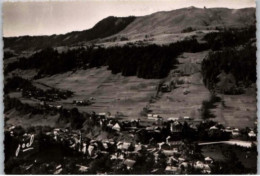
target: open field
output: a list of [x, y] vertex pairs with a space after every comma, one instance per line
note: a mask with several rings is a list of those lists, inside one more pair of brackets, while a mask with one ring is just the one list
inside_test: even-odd
[[[112, 74], [110, 70], [107, 70], [107, 67], [95, 68], [84, 70], [78, 70], [75, 72], [68, 72], [47, 77], [34, 81], [33, 84], [39, 88], [45, 90], [51, 87], [73, 91], [74, 95], [68, 99], [55, 102], [50, 104], [61, 104], [66, 108], [76, 107], [81, 111], [89, 112], [93, 111], [97, 112], [111, 112], [113, 115], [119, 112], [126, 116], [122, 119], [127, 120], [140, 118], [143, 121], [150, 122], [146, 117], [141, 117], [140, 113], [145, 106], [149, 105], [153, 113], [158, 114], [166, 119], [170, 117], [190, 116], [197, 120], [201, 120], [201, 112], [202, 102], [209, 99], [210, 93], [203, 83], [200, 71], [200, 63], [206, 56], [208, 51], [195, 53], [184, 53], [178, 57], [179, 63], [176, 68], [172, 70], [166, 78], [162, 80], [158, 79], [142, 79], [135, 76], [125, 77], [120, 74]], [[216, 116], [213, 120], [220, 122], [226, 126], [242, 128], [247, 126], [252, 128], [256, 119], [256, 93], [253, 87], [247, 90], [246, 94], [238, 95], [220, 95], [221, 99], [224, 100], [225, 106], [220, 103], [216, 103], [216, 108], [211, 110]], [[173, 80], [181, 82], [171, 92], [161, 93], [154, 103], [149, 103], [150, 98], [156, 95], [158, 83], [162, 81], [169, 82]], [[91, 98], [93, 97], [94, 104], [87, 106], [77, 106], [72, 104], [73, 100], [82, 100]], [[15, 92], [9, 96], [19, 98], [22, 102], [32, 104], [40, 102], [37, 100], [22, 98], [20, 93]], [[29, 78], [35, 71], [31, 70], [27, 72], [16, 73], [25, 78]], [[188, 90], [187, 94], [183, 93]], [[177, 74], [177, 72], [182, 72]]]
[[90, 106], [78, 106], [78, 110], [89, 112], [93, 111], [98, 112], [111, 112], [113, 115], [117, 112], [121, 112], [129, 118], [140, 118], [139, 114], [150, 98], [150, 97], [156, 93], [156, 87], [160, 80], [151, 79], [147, 80], [138, 78], [134, 76], [128, 77], [124, 77], [119, 74], [113, 75], [106, 67], [98, 68], [94, 68], [87, 70], [80, 70], [73, 73], [71, 72], [66, 73], [44, 78], [36, 81], [53, 87], [58, 88], [70, 90], [74, 92], [74, 97], [58, 102], [64, 105], [64, 107], [70, 107], [74, 106], [71, 104], [73, 100], [80, 100], [87, 99], [93, 97], [95, 103]]
[[257, 109], [256, 104], [257, 106], [256, 93], [256, 92], [254, 88], [250, 88], [246, 93], [247, 94], [237, 95], [229, 95], [221, 96], [225, 103], [225, 107], [222, 106], [221, 103], [217, 103], [217, 107], [213, 111], [216, 116], [215, 120], [227, 126], [234, 127], [242, 128], [245, 127], [252, 127], [256, 124], [253, 123], [257, 120], [257, 114], [256, 116]]
[[[174, 70], [172, 70], [168, 77], [167, 76], [166, 81], [175, 80], [182, 80], [183, 82], [182, 84], [178, 84], [176, 89], [175, 89], [170, 92], [165, 93], [161, 96], [160, 100], [151, 105], [153, 112], [161, 115], [167, 117], [171, 117], [190, 116], [196, 119], [200, 119], [200, 110], [203, 100], [207, 100], [211, 94], [208, 90], [204, 85], [202, 81], [202, 77], [200, 73], [200, 63], [204, 58], [208, 52], [200, 52], [198, 53], [185, 53], [178, 58], [180, 63], [175, 70], [180, 70], [185, 75], [174, 76]], [[184, 94], [185, 89], [190, 92], [188, 94]]]

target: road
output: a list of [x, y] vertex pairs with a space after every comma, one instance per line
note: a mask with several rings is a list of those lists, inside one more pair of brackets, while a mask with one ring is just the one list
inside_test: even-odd
[[[236, 145], [243, 147], [250, 148], [252, 143], [251, 141], [247, 141], [235, 140], [230, 140], [228, 141], [224, 141], [208, 142], [204, 142], [197, 144], [200, 145], [206, 145], [221, 144]], [[254, 143], [256, 144], [255, 140]]]

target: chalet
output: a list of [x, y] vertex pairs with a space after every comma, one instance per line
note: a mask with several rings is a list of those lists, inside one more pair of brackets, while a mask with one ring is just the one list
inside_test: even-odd
[[213, 159], [209, 157], [207, 157], [204, 159], [206, 164], [212, 164], [213, 163]]
[[178, 167], [172, 166], [166, 166], [165, 170], [165, 174], [177, 174], [178, 172]]
[[162, 116], [161, 118], [158, 114], [147, 114], [148, 121], [149, 120], [154, 120], [154, 121], [158, 120], [162, 120]]
[[186, 120], [192, 120], [192, 118], [188, 116], [184, 116], [183, 119]]
[[62, 105], [58, 105], [54, 107], [58, 110], [59, 110], [63, 108], [63, 106]]
[[227, 127], [223, 130], [226, 132], [232, 133], [233, 129], [232, 131], [231, 127]]
[[166, 120], [170, 121], [178, 121], [179, 119], [179, 117], [171, 117]]
[[169, 157], [173, 156], [175, 152], [172, 150], [162, 150], [162, 154], [163, 153], [168, 157]]
[[102, 144], [104, 148], [104, 149], [108, 149], [109, 146], [109, 142], [108, 141], [106, 142], [102, 142]]
[[150, 148], [146, 150], [150, 152], [150, 153], [154, 153], [158, 150], [155, 148]]
[[79, 166], [79, 172], [83, 173], [88, 171], [89, 169], [89, 167], [77, 164], [76, 165], [78, 168]]
[[131, 122], [130, 126], [131, 124], [131, 127], [138, 127], [140, 123], [140, 119], [132, 119]]
[[213, 126], [208, 129], [210, 130], [217, 130], [219, 129], [215, 126]]
[[107, 113], [103, 112], [99, 113], [98, 112], [98, 116], [102, 118], [106, 118], [107, 117]]
[[175, 135], [175, 136], [179, 136], [182, 131], [182, 124], [178, 121], [176, 121], [170, 124], [170, 129], [171, 133]]
[[117, 155], [116, 154], [112, 154], [111, 156], [110, 154], [110, 159], [112, 160], [116, 160], [117, 159]]
[[239, 136], [240, 134], [240, 132], [238, 128], [236, 128], [232, 130], [232, 136], [235, 137]]
[[125, 158], [125, 154], [121, 153], [116, 152], [118, 153], [113, 154], [110, 156], [111, 160], [124, 160]]
[[112, 128], [114, 126], [112, 122], [112, 120], [109, 120], [108, 124], [107, 125], [108, 128]]
[[178, 158], [179, 163], [183, 163], [182, 162], [186, 161], [186, 159], [181, 157]]
[[10, 126], [8, 130], [10, 131], [14, 129], [15, 129], [16, 126], [11, 126], [11, 128]]
[[116, 131], [121, 131], [121, 127], [120, 127], [119, 123], [117, 123], [111, 128]]
[[135, 149], [133, 149], [137, 152], [140, 152], [138, 151], [142, 150], [142, 144], [138, 143], [140, 144], [135, 144]]
[[255, 138], [256, 137], [256, 133], [255, 132], [251, 130], [248, 134], [249, 137], [251, 138]]
[[129, 149], [132, 144], [128, 142], [118, 142], [117, 147], [117, 148], [125, 151], [129, 150]]
[[201, 161], [196, 161], [194, 165], [194, 168], [197, 169], [203, 169], [205, 164]]
[[203, 169], [202, 172], [202, 173], [207, 174], [211, 174], [211, 169], [209, 165], [207, 164], [205, 164]]
[[178, 159], [177, 159], [172, 156], [170, 156], [167, 161], [167, 164], [171, 166], [174, 165], [176, 165], [178, 163]]
[[136, 162], [135, 160], [127, 159], [123, 162], [125, 165], [126, 165], [128, 170], [134, 169], [133, 168], [133, 167]]
[[95, 150], [94, 151], [95, 147], [93, 145], [89, 145], [88, 148], [88, 152], [89, 156], [94, 156]]
[[154, 131], [156, 129], [153, 127], [146, 127], [146, 129], [145, 127], [146, 131]]

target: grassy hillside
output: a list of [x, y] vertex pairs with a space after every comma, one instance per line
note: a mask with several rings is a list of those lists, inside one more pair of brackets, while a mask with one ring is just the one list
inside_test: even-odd
[[[158, 12], [150, 15], [137, 17], [107, 17], [96, 24], [93, 28], [82, 31], [72, 32], [62, 35], [40, 36], [30, 36], [12, 37], [4, 38], [4, 48], [18, 51], [25, 50], [33, 50], [42, 49], [48, 47], [71, 45], [78, 45], [85, 44], [89, 41], [98, 42], [127, 43], [128, 40], [137, 39], [154, 40], [158, 43], [171, 39], [171, 43], [179, 39], [187, 37], [190, 34], [198, 36], [206, 31], [200, 31], [200, 34], [195, 32], [199, 30], [211, 30], [235, 27], [237, 28], [244, 27], [254, 24], [256, 20], [255, 15], [255, 8], [236, 9], [218, 8], [201, 9], [201, 8], [190, 7], [166, 12]], [[99, 40], [104, 38], [104, 40]]]
[[238, 9], [216, 8], [205, 8], [203, 9], [199, 8], [191, 7], [170, 11], [162, 12], [158, 12], [153, 14], [137, 18], [123, 30], [118, 34], [122, 35], [131, 36], [139, 34], [151, 34], [156, 35], [166, 33], [176, 33], [185, 32], [185, 29], [191, 28], [195, 30], [202, 29], [213, 28], [220, 27], [218, 28], [240, 27], [244, 27], [255, 23], [255, 8]]

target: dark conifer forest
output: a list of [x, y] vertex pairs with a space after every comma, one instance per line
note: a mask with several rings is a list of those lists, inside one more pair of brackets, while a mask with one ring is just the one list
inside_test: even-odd
[[113, 74], [120, 73], [124, 76], [133, 76], [135, 75], [141, 78], [151, 79], [152, 78], [162, 78], [167, 76], [169, 72], [177, 62], [176, 57], [183, 52], [198, 52], [206, 49], [206, 44], [200, 44], [194, 39], [174, 43], [169, 45], [161, 46], [156, 45], [140, 46], [130, 46], [128, 45], [120, 47], [121, 46], [106, 48], [97, 47], [99, 48], [90, 47], [87, 49], [84, 48], [72, 50], [63, 53], [59, 53], [55, 50], [51, 48], [47, 48], [35, 54], [28, 58], [21, 58], [16, 62], [10, 64], [5, 68], [5, 73], [7, 73], [18, 68], [21, 69], [35, 69], [39, 70], [38, 74], [35, 78], [39, 78], [45, 75], [52, 75], [69, 71], [79, 68], [85, 69], [90, 68], [104, 66], [108, 66], [108, 69], [112, 71]]
[[212, 90], [216, 88], [216, 84], [221, 80], [217, 77], [223, 72], [231, 75], [234, 77], [235, 85], [231, 90], [227, 90], [226, 93], [231, 94], [238, 94], [244, 92], [239, 90], [238, 91], [238, 86], [243, 87], [247, 87], [256, 82], [256, 32], [255, 27], [251, 27], [243, 30], [232, 30], [224, 31], [219, 34], [213, 33], [205, 36], [205, 37], [212, 49], [207, 58], [203, 60], [202, 65], [202, 69], [203, 80], [205, 84], [208, 88]]

